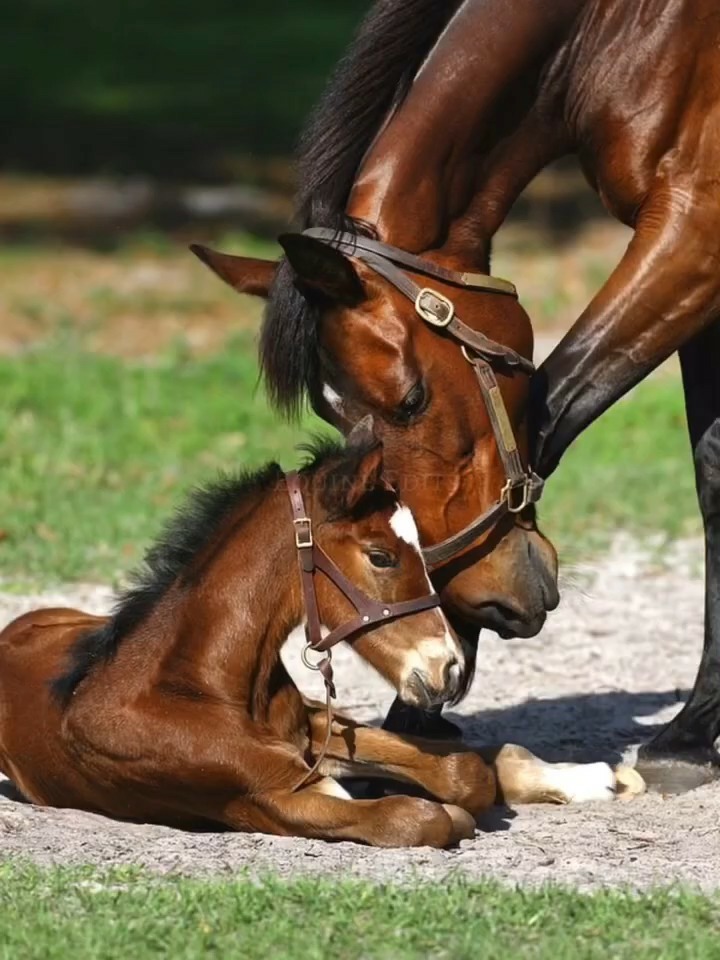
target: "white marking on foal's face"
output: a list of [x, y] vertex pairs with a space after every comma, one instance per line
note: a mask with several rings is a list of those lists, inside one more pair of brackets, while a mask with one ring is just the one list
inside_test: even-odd
[[420, 545], [418, 529], [411, 510], [406, 505], [398, 504], [397, 508], [390, 518], [389, 522], [392, 529], [396, 536], [412, 546], [420, 553]]
[[343, 405], [341, 396], [328, 384], [324, 382], [322, 389], [322, 393], [325, 400], [335, 412], [341, 415], [343, 414]]

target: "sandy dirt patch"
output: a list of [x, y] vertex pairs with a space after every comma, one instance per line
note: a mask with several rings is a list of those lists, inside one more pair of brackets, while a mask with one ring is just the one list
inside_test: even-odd
[[[511, 811], [496, 810], [480, 824], [476, 838], [451, 851], [377, 851], [357, 845], [230, 834], [190, 834], [163, 827], [124, 824], [81, 812], [38, 809], [17, 801], [8, 782], [0, 783], [0, 857], [25, 857], [42, 864], [138, 864], [160, 872], [215, 874], [247, 869], [254, 874], [321, 874], [387, 881], [445, 878], [453, 874], [535, 885], [553, 880], [586, 889], [618, 884], [642, 888], [679, 881], [710, 889], [720, 886], [720, 784], [675, 797], [648, 795], [631, 802], [562, 807], [530, 806]], [[455, 714], [470, 742], [516, 741], [550, 759], [617, 761], [677, 711], [694, 677], [701, 644], [703, 596], [699, 544], [686, 544], [676, 550], [668, 568], [660, 568], [631, 545], [617, 542], [611, 554], [591, 568], [574, 570], [560, 607], [538, 639], [507, 641], [483, 634], [479, 669], [471, 693]], [[336, 655], [339, 704], [359, 719], [377, 722], [392, 701], [392, 691], [345, 649]], [[73, 587], [34, 597], [0, 595], [1, 622], [39, 604], [70, 604], [101, 612], [107, 609], [111, 594], [103, 587]], [[320, 692], [299, 662], [299, 644], [291, 641], [285, 654], [292, 671], [307, 692]]]

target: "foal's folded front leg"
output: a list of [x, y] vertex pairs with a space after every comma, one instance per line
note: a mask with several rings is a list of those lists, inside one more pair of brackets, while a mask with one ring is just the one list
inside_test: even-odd
[[[319, 770], [328, 777], [382, 778], [416, 784], [443, 803], [459, 806], [475, 816], [496, 803], [498, 788], [494, 769], [477, 752], [455, 741], [439, 741], [395, 734], [361, 725], [350, 719], [336, 714], [324, 759]], [[311, 710], [311, 748], [314, 755], [319, 755], [326, 743], [327, 717], [324, 710]]]
[[[496, 803], [518, 804], [529, 803], [564, 803], [612, 800], [619, 792], [629, 796], [643, 792], [644, 784], [636, 772], [623, 767], [614, 772], [607, 763], [546, 763], [524, 747], [512, 744], [475, 750], [452, 741], [437, 741], [398, 735], [362, 726], [347, 718], [336, 715], [325, 759], [320, 768], [328, 777], [380, 777], [418, 784], [442, 802], [455, 804], [476, 815]], [[317, 753], [325, 742], [327, 723], [325, 714], [319, 710], [311, 713], [312, 749]]]

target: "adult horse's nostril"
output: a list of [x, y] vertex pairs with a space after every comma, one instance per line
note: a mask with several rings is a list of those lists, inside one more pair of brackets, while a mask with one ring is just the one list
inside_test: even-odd
[[560, 598], [557, 582], [557, 565], [554, 559], [554, 555], [548, 556], [533, 539], [528, 539], [528, 557], [537, 578], [542, 596], [544, 606], [546, 611], [552, 611], [558, 606]]
[[528, 638], [536, 635], [544, 624], [546, 617], [545, 610], [540, 610], [533, 615], [524, 614], [504, 604], [495, 602], [481, 603], [473, 609], [473, 621], [483, 628], [492, 630], [505, 640], [515, 637]]

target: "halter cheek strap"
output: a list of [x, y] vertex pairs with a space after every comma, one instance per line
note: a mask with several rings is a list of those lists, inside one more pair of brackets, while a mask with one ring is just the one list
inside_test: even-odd
[[509, 513], [518, 513], [541, 498], [544, 482], [533, 470], [524, 468], [503, 398], [492, 365], [496, 363], [529, 375], [535, 371], [534, 364], [515, 351], [472, 329], [457, 316], [453, 302], [438, 291], [428, 287], [420, 287], [400, 266], [422, 275], [439, 279], [446, 283], [480, 292], [517, 297], [516, 287], [511, 282], [484, 274], [453, 271], [385, 243], [367, 237], [321, 228], [311, 228], [304, 231], [304, 235], [320, 240], [365, 263], [413, 302], [417, 313], [436, 332], [448, 335], [460, 344], [464, 357], [473, 367], [490, 420], [499, 453], [505, 469], [506, 479], [498, 500], [464, 529], [437, 544], [423, 549], [424, 560], [433, 567], [449, 560], [465, 549]]
[[[327, 730], [325, 743], [315, 763], [294, 788], [300, 787], [317, 771], [327, 751], [331, 734], [332, 714], [331, 700], [336, 697], [332, 665], [331, 650], [336, 644], [383, 623], [438, 607], [441, 599], [435, 592], [414, 599], [393, 603], [383, 603], [367, 595], [352, 583], [314, 539], [311, 517], [306, 511], [298, 472], [293, 471], [286, 473], [286, 483], [291, 506], [306, 617], [306, 645], [301, 656], [308, 669], [318, 670], [323, 678], [326, 690]], [[357, 615], [323, 636], [316, 591], [315, 578], [317, 571], [321, 573], [340, 590], [355, 609]], [[322, 659], [313, 665], [308, 658], [309, 650], [326, 654]]]

